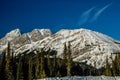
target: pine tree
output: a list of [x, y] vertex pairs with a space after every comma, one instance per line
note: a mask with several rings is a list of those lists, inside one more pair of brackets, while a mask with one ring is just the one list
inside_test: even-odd
[[106, 58], [106, 62], [105, 75], [107, 76], [111, 76], [112, 75], [110, 65], [108, 61], [108, 58]]
[[116, 53], [114, 61], [112, 58], [112, 72], [113, 76], [119, 76], [120, 72], [120, 60], [119, 53]]
[[81, 66], [82, 71], [82, 75], [85, 76], [84, 72], [84, 68], [85, 67]]
[[116, 66], [116, 76], [119, 76], [120, 74], [120, 54], [118, 53], [115, 55], [117, 56], [115, 60]]
[[46, 76], [44, 68], [44, 56], [45, 52], [42, 48], [40, 53], [40, 51], [37, 51], [36, 60], [36, 64], [35, 77], [36, 79], [41, 78], [45, 78]]
[[56, 65], [57, 61], [56, 63], [57, 59], [56, 55], [57, 53], [54, 49], [53, 52], [54, 56], [53, 54], [53, 61], [54, 59], [53, 63], [53, 67], [54, 71], [53, 69], [54, 75], [55, 77], [57, 73], [57, 63]]
[[57, 69], [56, 67], [57, 71], [57, 75], [55, 76], [60, 77], [61, 77], [60, 70], [62, 64], [59, 57], [58, 59], [57, 57], [56, 63]]
[[71, 61], [72, 63], [71, 53], [71, 49], [70, 45], [71, 47], [70, 42], [68, 42], [68, 46], [67, 47], [65, 42], [64, 46], [63, 57], [65, 64], [67, 72], [67, 76], [70, 76], [71, 74], [71, 63], [72, 65]]
[[61, 77], [61, 75], [58, 69], [56, 76], [57, 77]]
[[5, 73], [6, 75], [5, 70], [6, 58], [6, 54], [7, 53], [3, 52], [3, 56], [1, 60], [0, 71], [0, 80], [7, 80], [5, 79], [6, 77]]
[[32, 58], [30, 58], [29, 61], [28, 74], [28, 79], [31, 80], [33, 79], [32, 72], [33, 74], [32, 69], [32, 64], [33, 66], [32, 62]]
[[49, 76], [52, 76], [52, 68], [50, 56], [50, 48], [47, 52], [47, 66], [49, 70]]
[[94, 67], [93, 74], [95, 75], [99, 74], [96, 72], [96, 62], [94, 62]]
[[45, 59], [44, 58], [45, 52], [42, 48], [41, 52], [40, 63], [41, 64], [40, 69], [40, 76], [41, 78], [45, 78], [46, 76], [44, 68], [44, 61]]
[[63, 58], [66, 64], [67, 56], [67, 47], [65, 42], [64, 46], [63, 57]]
[[[67, 71], [66, 70], [67, 70], [67, 48], [66, 43], [64, 43], [64, 47], [63, 54], [64, 66], [65, 70], [66, 69], [64, 72], [65, 72], [65, 75], [67, 75]], [[61, 67], [62, 69], [63, 64]]]
[[120, 76], [120, 53], [118, 53], [118, 73], [119, 71], [118, 76]]
[[38, 50], [36, 55], [36, 59], [35, 63], [36, 61], [35, 68], [35, 76], [36, 80], [38, 78], [40, 78], [40, 67], [41, 63], [40, 65], [40, 59], [41, 55], [39, 51]]
[[13, 75], [12, 74], [10, 62], [11, 58], [11, 57], [10, 53], [11, 55], [10, 50], [10, 43], [8, 41], [8, 46], [6, 50], [6, 60], [5, 69], [6, 79], [8, 80], [12, 80], [13, 79]]
[[71, 49], [70, 45], [71, 47], [70, 42], [68, 42], [68, 46], [67, 50], [68, 48], [67, 53], [67, 76], [70, 76], [71, 74], [71, 64], [72, 60], [71, 55]]
[[21, 56], [19, 56], [19, 60], [17, 64], [17, 68], [16, 79], [17, 80], [23, 79], [23, 74], [22, 67], [23, 63], [22, 65], [22, 60]]
[[112, 59], [112, 75], [115, 76], [116, 74], [115, 62], [116, 61]]

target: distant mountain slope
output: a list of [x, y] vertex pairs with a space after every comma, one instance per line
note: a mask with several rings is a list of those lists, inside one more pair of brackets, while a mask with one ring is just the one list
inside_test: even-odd
[[[42, 48], [45, 47], [47, 51], [48, 48], [56, 50], [58, 53], [57, 55], [60, 57], [62, 57], [63, 50], [64, 48], [64, 44], [70, 42], [71, 44], [72, 57], [74, 61], [85, 62], [90, 65], [95, 66], [98, 68], [103, 67], [105, 66], [106, 56], [111, 62], [111, 53], [113, 53], [120, 52], [120, 45], [119, 41], [117, 41], [108, 36], [101, 33], [100, 33], [93, 31], [85, 29], [66, 30], [63, 29], [52, 35], [51, 36], [51, 31], [47, 29], [44, 29], [40, 30], [36, 29], [32, 31], [32, 32], [20, 35], [15, 38], [11, 39], [12, 47], [13, 47], [16, 54], [22, 53], [26, 51], [30, 51], [28, 53], [38, 48]], [[5, 48], [2, 48], [3, 45], [1, 45], [1, 50]], [[3, 37], [1, 40], [4, 39]], [[2, 44], [2, 42], [0, 43], [0, 44]]]
[[53, 33], [48, 29], [35, 29], [31, 32], [26, 33], [22, 34], [21, 33], [19, 29], [14, 29], [16, 30], [13, 30], [6, 34], [6, 36], [1, 39], [0, 40], [0, 52], [1, 52], [7, 47], [7, 43], [8, 41], [11, 42], [12, 48], [15, 50], [21, 47], [22, 46], [26, 45], [27, 44], [32, 44], [30, 43], [35, 42], [42, 39], [51, 35]]

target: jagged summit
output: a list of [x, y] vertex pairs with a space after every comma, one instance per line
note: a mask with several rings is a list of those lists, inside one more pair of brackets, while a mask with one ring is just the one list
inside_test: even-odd
[[16, 30], [13, 30], [8, 33], [7, 33], [5, 37], [6, 37], [8, 41], [10, 41], [15, 38], [21, 36], [21, 33], [19, 29], [14, 29]]
[[2, 46], [7, 45], [5, 44], [9, 41], [15, 40], [14, 39], [21, 36], [21, 33], [19, 29], [15, 29], [11, 31], [5, 35], [6, 36], [1, 39], [0, 40], [0, 46]]
[[38, 41], [46, 37], [51, 35], [53, 33], [48, 29], [35, 29], [30, 32], [21, 34], [20, 30], [18, 29], [14, 29], [16, 30], [13, 30], [7, 33], [6, 36], [1, 39], [0, 40], [0, 49], [1, 47], [0, 52], [6, 48], [7, 46], [6, 45], [8, 41], [11, 42], [11, 43], [14, 49], [15, 48], [16, 49], [21, 47], [22, 46], [27, 45], [25, 44], [30, 44], [30, 43]]
[[33, 31], [29, 33], [29, 37], [30, 36], [32, 41], [34, 42], [42, 39], [45, 37], [52, 35], [52, 33], [50, 29], [33, 29], [35, 30], [31, 30]]
[[[103, 41], [109, 42], [109, 41], [115, 41], [119, 43], [120, 41], [115, 40], [114, 39], [106, 35], [95, 31], [92, 31], [93, 30], [85, 29], [85, 28], [80, 28], [80, 29], [63, 29], [57, 32], [57, 34], [61, 34], [61, 35], [70, 35], [75, 32], [77, 33], [78, 32], [78, 33], [82, 33], [80, 35], [85, 35], [85, 36], [88, 36], [90, 40], [91, 38], [96, 38], [97, 40], [102, 40]], [[110, 39], [108, 40], [108, 39]], [[65, 34], [66, 33], [66, 34]], [[71, 33], [71, 34], [70, 33]], [[78, 35], [79, 35], [79, 34]]]
[[[115, 40], [108, 36], [104, 34], [94, 31], [82, 28], [80, 29], [72, 29], [74, 30], [63, 29], [54, 34], [53, 35], [49, 29], [35, 29], [31, 32], [27, 33], [27, 35], [23, 34], [19, 37], [11, 41], [13, 48], [15, 48], [15, 54], [24, 53], [22, 52], [28, 51], [28, 53], [36, 49], [45, 47], [46, 49], [48, 48], [56, 50], [58, 52], [57, 56], [60, 57], [62, 57], [63, 56], [64, 44], [68, 42], [70, 42], [71, 45], [72, 57], [74, 61], [82, 62], [86, 62], [88, 64], [94, 66], [95, 64], [97, 68], [99, 68], [105, 66], [105, 62], [107, 57], [111, 62], [111, 54], [115, 53], [120, 52], [120, 42]], [[1, 45], [1, 50], [5, 48], [2, 48], [3, 45]]]

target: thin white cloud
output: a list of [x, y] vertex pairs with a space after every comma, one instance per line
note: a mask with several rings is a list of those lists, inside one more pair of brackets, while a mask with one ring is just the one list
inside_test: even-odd
[[78, 22], [79, 27], [80, 26], [88, 21], [88, 20], [90, 16], [90, 14], [95, 7], [93, 7], [91, 8], [86, 11], [80, 16], [80, 20]]
[[111, 3], [107, 5], [102, 8], [97, 12], [96, 13], [92, 19], [91, 22], [93, 22], [93, 21], [97, 20], [97, 19], [101, 14], [101, 13], [107, 9], [108, 7], [112, 5], [112, 3]]

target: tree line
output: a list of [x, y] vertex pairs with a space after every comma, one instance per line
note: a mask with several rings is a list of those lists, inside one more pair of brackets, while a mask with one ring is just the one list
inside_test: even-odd
[[104, 75], [109, 76], [116, 76], [120, 75], [120, 54], [118, 53], [116, 53], [116, 55], [115, 59], [112, 59], [112, 63], [111, 65], [108, 61], [108, 58], [106, 58], [106, 64], [105, 68], [97, 69], [96, 68], [91, 66], [84, 63], [74, 62], [72, 59], [71, 46], [69, 41], [66, 45], [66, 42], [64, 45], [63, 58], [58, 58], [57, 55], [57, 51], [49, 49], [47, 50], [44, 49], [46, 48], [38, 49], [37, 49], [33, 51], [28, 54], [27, 55], [27, 51], [21, 54], [18, 54], [16, 57], [10, 46], [10, 43], [8, 43], [8, 46], [2, 55], [1, 54], [0, 61], [0, 80], [28, 80], [44, 78], [49, 77], [55, 77], [72, 76], [89, 76], [87, 75], [96, 76]]

